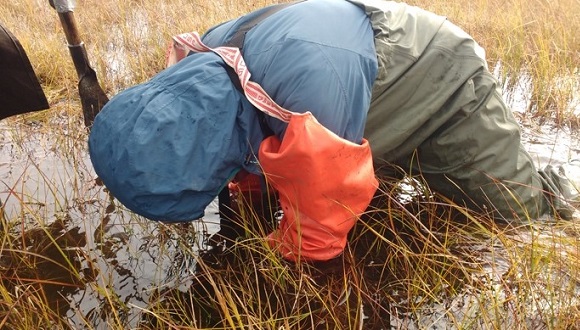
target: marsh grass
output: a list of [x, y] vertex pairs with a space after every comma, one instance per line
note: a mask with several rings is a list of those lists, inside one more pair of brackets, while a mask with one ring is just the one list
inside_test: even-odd
[[350, 235], [349, 246], [342, 257], [329, 262], [294, 264], [278, 259], [260, 238], [267, 233], [246, 228], [247, 236], [218, 258], [208, 252], [196, 258], [197, 268], [188, 291], [166, 290], [155, 297], [140, 326], [152, 329], [178, 327], [213, 328], [250, 328], [267, 329], [292, 328], [341, 329], [420, 328], [451, 327], [461, 329], [495, 328], [500, 329], [573, 329], [580, 320], [575, 312], [578, 308], [577, 227], [571, 224], [517, 227], [497, 224], [484, 217], [471, 215], [455, 205], [429, 200], [419, 200], [403, 205], [393, 197], [393, 189], [384, 189], [373, 202], [381, 208], [370, 209]]
[[[490, 68], [499, 67], [504, 88], [508, 92], [523, 80], [530, 80], [530, 99], [527, 111], [531, 115], [555, 119], [558, 124], [569, 124], [572, 119], [577, 121], [580, 51], [580, 40], [576, 32], [580, 27], [580, 5], [577, 0], [487, 1], [419, 1], [408, 2], [447, 17], [472, 35], [486, 49]], [[172, 0], [161, 3], [149, 1], [105, 1], [85, 0], [77, 6], [76, 15], [82, 38], [85, 42], [93, 65], [97, 70], [100, 81], [111, 95], [131, 85], [144, 81], [163, 68], [166, 46], [172, 35], [186, 31], [204, 31], [210, 26], [274, 2], [269, 0], [247, 2], [235, 1], [198, 1]], [[75, 92], [77, 78], [68, 54], [62, 30], [54, 11], [44, 0], [19, 0], [8, 2], [0, 11], [3, 23], [13, 31], [17, 31], [18, 37], [28, 51], [34, 66], [53, 102], [64, 99], [68, 100]]]
[[[0, 223], [0, 328], [12, 329], [125, 328], [160, 329], [200, 328], [295, 329], [356, 329], [453, 327], [459, 329], [577, 329], [580, 322], [580, 228], [576, 222], [539, 223], [519, 226], [500, 224], [446, 201], [420, 197], [403, 204], [396, 196], [401, 187], [384, 185], [374, 203], [353, 230], [344, 256], [327, 264], [291, 264], [280, 259], [263, 241], [269, 227], [256, 219], [261, 215], [239, 208], [245, 235], [219, 257], [204, 248], [208, 229], [202, 225], [162, 225], [132, 215], [114, 200], [95, 178], [86, 154], [86, 131], [82, 126], [76, 76], [56, 14], [45, 0], [18, 0], [5, 3], [0, 9], [1, 22], [15, 33], [26, 49], [51, 104], [51, 110], [7, 119], [2, 124], [1, 154], [9, 159], [1, 167], [2, 219]], [[522, 79], [529, 80], [531, 100], [526, 114], [565, 125], [577, 122], [578, 88], [580, 4], [577, 0], [452, 2], [439, 0], [411, 2], [449, 18], [475, 37], [487, 51], [490, 67], [499, 69], [502, 83], [509, 92]], [[163, 68], [166, 42], [176, 32], [205, 30], [212, 25], [274, 1], [117, 1], [80, 1], [75, 14], [93, 66], [109, 95], [147, 79]]]
[[[206, 234], [190, 225], [158, 225], [132, 215], [117, 221], [118, 231], [111, 230], [113, 218], [127, 216], [126, 211], [106, 194], [96, 194], [79, 179], [79, 186], [91, 192], [74, 197], [52, 196], [71, 204], [44, 202], [47, 207], [26, 207], [37, 199], [22, 195], [19, 199], [24, 210], [3, 222], [1, 253], [0, 317], [3, 325], [11, 329], [49, 328], [106, 328], [175, 329], [183, 328], [328, 329], [432, 328], [438, 326], [451, 326], [458, 329], [511, 328], [573, 329], [580, 320], [577, 312], [580, 274], [578, 266], [580, 228], [572, 222], [517, 227], [495, 223], [483, 216], [472, 214], [448, 201], [417, 197], [404, 204], [400, 200], [401, 188], [385, 182], [373, 203], [351, 234], [348, 247], [342, 257], [330, 262], [294, 264], [281, 260], [262, 239], [268, 231], [255, 213], [245, 212], [243, 204], [237, 206], [246, 221], [240, 223], [245, 235], [223, 253], [203, 250]], [[169, 258], [172, 262], [160, 272], [161, 280], [148, 288], [147, 300], [138, 305], [125, 297], [123, 286], [116, 286], [114, 272], [132, 272], [117, 254], [122, 245], [138, 251], [133, 258], [143, 258], [146, 253], [156, 254], [156, 259]], [[88, 289], [100, 306], [97, 310], [83, 311], [70, 296]], [[42, 174], [57, 192], [70, 188], [70, 184]], [[101, 222], [93, 225], [77, 226], [86, 221]], [[131, 242], [131, 236], [144, 243]], [[112, 264], [110, 268], [103, 267], [103, 262]], [[74, 325], [68, 323], [76, 317]]]
[[541, 0], [523, 1], [512, 0], [508, 1], [495, 0], [489, 1], [424, 1], [418, 0], [411, 3], [445, 16], [471, 34], [485, 48], [490, 67], [500, 66], [500, 77], [505, 91], [511, 92], [522, 79], [529, 80], [531, 87], [527, 112], [534, 116], [554, 118], [558, 124], [578, 123], [577, 116], [578, 103], [580, 50], [580, 38], [576, 32], [580, 24], [579, 2], [574, 0], [545, 1]]

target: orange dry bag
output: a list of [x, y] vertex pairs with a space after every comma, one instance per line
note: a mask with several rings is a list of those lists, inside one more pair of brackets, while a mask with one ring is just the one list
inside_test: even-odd
[[317, 122], [310, 112], [302, 114], [293, 113], [282, 142], [275, 135], [265, 139], [260, 146], [259, 158], [264, 174], [270, 183], [278, 192], [284, 216], [279, 227], [270, 237], [273, 243], [287, 260], [328, 260], [342, 253], [346, 243], [347, 234], [354, 225], [358, 217], [368, 206], [377, 188], [372, 161], [372, 157], [368, 141], [364, 140], [361, 145], [342, 139]]
[[320, 261], [332, 259], [342, 253], [345, 247], [348, 233], [361, 213], [367, 208], [378, 186], [374, 173], [371, 150], [367, 140], [363, 140], [361, 144], [353, 143], [338, 136], [320, 124], [310, 112], [296, 114], [277, 105], [258, 84], [249, 80], [250, 74], [238, 48], [230, 47], [209, 48], [203, 44], [197, 33], [186, 33], [175, 37], [174, 50], [170, 51], [170, 57], [178, 60], [184, 53], [182, 47], [194, 51], [212, 51], [221, 56], [223, 60], [235, 70], [239, 77], [241, 85], [248, 100], [260, 110], [269, 115], [288, 123], [283, 140], [275, 136], [268, 137], [261, 144], [258, 157], [264, 174], [268, 182], [277, 190], [284, 215], [277, 230], [269, 236], [269, 244], [275, 248], [288, 260]]

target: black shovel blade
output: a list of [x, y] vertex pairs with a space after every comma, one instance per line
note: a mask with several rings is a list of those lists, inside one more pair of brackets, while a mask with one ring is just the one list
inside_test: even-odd
[[91, 67], [87, 67], [79, 82], [78, 87], [82, 107], [85, 126], [90, 128], [94, 121], [95, 117], [109, 100], [102, 88], [100, 86], [95, 72]]
[[27, 55], [24, 49], [16, 37], [7, 29], [0, 24], [0, 119], [15, 115], [41, 110], [49, 108], [49, 104]]

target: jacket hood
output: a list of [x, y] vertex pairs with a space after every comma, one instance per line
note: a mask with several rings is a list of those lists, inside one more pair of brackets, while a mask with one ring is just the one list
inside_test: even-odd
[[129, 209], [149, 219], [169, 222], [194, 220], [204, 216], [204, 210], [219, 192], [242, 167], [248, 166], [248, 160], [262, 139], [257, 137], [255, 111], [245, 98], [238, 92], [228, 76], [223, 61], [214, 53], [196, 53], [161, 72], [148, 82], [132, 87], [113, 97], [96, 117], [89, 138], [89, 152], [96, 173], [115, 197]]

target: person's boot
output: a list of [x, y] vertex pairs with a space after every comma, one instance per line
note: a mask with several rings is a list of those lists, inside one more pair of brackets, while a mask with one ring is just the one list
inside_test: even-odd
[[546, 187], [552, 197], [552, 204], [555, 211], [561, 218], [567, 220], [580, 219], [580, 211], [578, 208], [580, 205], [580, 159], [574, 159], [563, 165], [556, 167], [549, 165], [540, 173], [545, 181]]
[[580, 159], [575, 159], [561, 166], [559, 170], [560, 174], [564, 176], [567, 179], [562, 184], [567, 186], [565, 189], [567, 194], [566, 199], [572, 202], [580, 203]]

